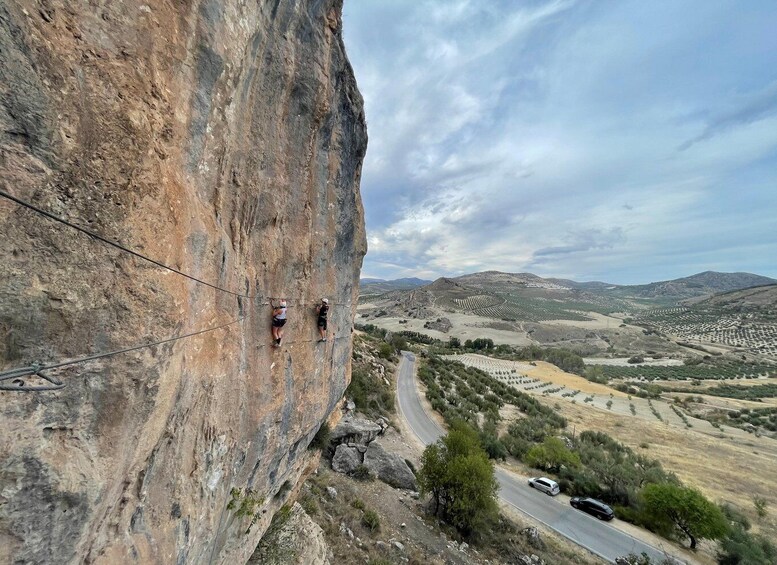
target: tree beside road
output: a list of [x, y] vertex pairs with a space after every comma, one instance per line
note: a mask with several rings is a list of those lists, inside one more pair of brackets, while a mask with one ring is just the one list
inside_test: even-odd
[[494, 475], [494, 468], [486, 453], [482, 448], [477, 433], [465, 423], [453, 423], [449, 433], [425, 449], [418, 478], [421, 494], [431, 494], [434, 502], [434, 512], [463, 533], [468, 534], [497, 518], [497, 499], [498, 485]]

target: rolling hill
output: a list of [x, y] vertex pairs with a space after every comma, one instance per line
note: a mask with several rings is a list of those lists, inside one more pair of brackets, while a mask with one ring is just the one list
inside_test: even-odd
[[403, 278], [392, 280], [388, 280], [373, 278], [365, 278], [360, 280], [360, 290], [362, 295], [373, 295], [380, 294], [396, 290], [404, 290], [411, 289], [433, 283], [431, 281], [412, 277], [414, 278]]
[[743, 350], [777, 359], [777, 285], [763, 286], [721, 293], [701, 299], [687, 300], [673, 307], [648, 310], [637, 317], [636, 323], [685, 340], [705, 342], [739, 348]]
[[609, 314], [615, 312], [637, 313], [646, 309], [677, 306], [680, 301], [777, 282], [773, 279], [747, 273], [719, 273], [710, 271], [678, 279], [639, 285], [615, 285], [604, 282], [579, 282], [562, 279], [545, 278], [529, 273], [507, 273], [495, 271], [486, 271], [454, 277], [442, 277], [431, 283], [417, 279], [401, 279], [394, 281], [377, 281], [362, 285], [362, 297], [381, 302], [381, 307], [406, 313], [416, 307], [435, 306], [451, 312], [460, 312], [509, 321], [537, 321], [558, 319], [575, 320], [587, 320], [586, 313]]
[[776, 284], [777, 280], [762, 276], [749, 273], [723, 273], [711, 271], [707, 271], [687, 277], [665, 281], [655, 282], [643, 285], [618, 286], [612, 290], [614, 294], [631, 297], [650, 298], [668, 298], [677, 299], [690, 298], [768, 285]]
[[603, 282], [582, 283], [561, 279], [543, 278], [530, 273], [507, 273], [489, 271], [454, 277], [442, 277], [429, 284], [401, 290], [390, 286], [382, 293], [380, 283], [364, 286], [371, 291], [360, 296], [359, 317], [362, 323], [372, 323], [391, 330], [407, 330], [430, 334], [434, 337], [456, 336], [463, 340], [486, 336], [497, 342], [516, 344], [535, 343], [568, 347], [586, 354], [602, 353], [628, 355], [644, 351], [679, 355], [687, 343], [700, 344], [718, 351], [755, 355], [767, 359], [777, 359], [777, 284], [762, 286], [773, 279], [745, 273], [723, 273], [707, 272], [678, 279], [641, 285], [614, 285]]

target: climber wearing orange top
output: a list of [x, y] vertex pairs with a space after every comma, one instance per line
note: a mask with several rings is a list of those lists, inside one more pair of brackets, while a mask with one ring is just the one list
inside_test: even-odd
[[287, 316], [287, 304], [285, 300], [281, 300], [279, 306], [273, 308], [272, 317], [272, 333], [274, 341], [273, 346], [278, 348], [281, 344], [281, 340], [283, 336], [283, 326], [285, 325]]

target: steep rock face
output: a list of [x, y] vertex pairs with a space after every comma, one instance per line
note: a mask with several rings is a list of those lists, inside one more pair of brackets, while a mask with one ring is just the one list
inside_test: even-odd
[[[0, 189], [221, 289], [215, 289], [135, 257], [0, 198], [0, 370], [78, 358], [237, 322], [221, 329], [153, 347], [51, 371], [68, 386], [57, 392], [0, 392], [0, 562], [53, 563], [244, 563], [308, 463], [306, 446], [344, 391], [350, 371], [351, 333], [359, 271], [366, 246], [358, 184], [367, 139], [361, 101], [341, 40], [340, 0], [279, 1], [210, 0], [76, 3], [53, 0], [11, 0], [0, 4]], [[269, 297], [288, 297], [290, 306], [284, 346], [269, 348]], [[250, 519], [227, 509], [232, 488], [253, 489], [263, 498], [255, 525], [245, 534]], [[330, 340], [318, 345], [313, 308], [322, 295], [330, 298]]]

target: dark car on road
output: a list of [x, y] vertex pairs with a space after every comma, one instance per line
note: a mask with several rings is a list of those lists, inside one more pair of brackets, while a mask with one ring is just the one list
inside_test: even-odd
[[570, 504], [575, 508], [592, 515], [602, 520], [612, 520], [614, 516], [613, 510], [607, 505], [602, 502], [591, 498], [574, 497], [570, 499]]

